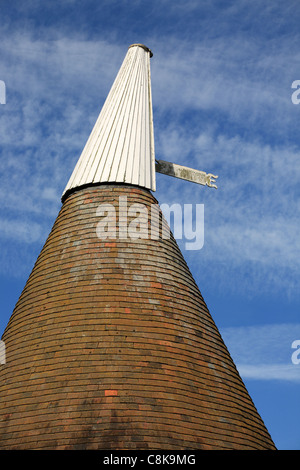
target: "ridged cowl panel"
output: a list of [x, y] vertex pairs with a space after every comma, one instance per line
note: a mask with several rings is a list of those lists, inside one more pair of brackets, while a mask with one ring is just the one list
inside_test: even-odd
[[175, 450], [198, 449], [276, 449], [243, 383], [174, 238], [164, 239], [158, 236], [158, 224], [153, 237], [142, 239], [113, 237], [99, 238], [99, 207], [109, 204], [117, 209], [112, 221], [120, 222], [119, 200], [126, 195], [128, 207], [138, 203], [145, 207], [144, 217], [157, 202], [148, 190], [125, 185], [106, 184], [74, 192], [66, 199], [22, 293], [2, 338], [6, 346], [6, 365], [0, 365], [0, 449], [152, 449]]
[[133, 184], [155, 191], [156, 187], [155, 178], [155, 160], [150, 68], [150, 59], [151, 51], [143, 45], [133, 45], [129, 48], [122, 65], [104, 104], [99, 116], [90, 135], [63, 194], [62, 199], [73, 189], [78, 187], [96, 183], [115, 182]]

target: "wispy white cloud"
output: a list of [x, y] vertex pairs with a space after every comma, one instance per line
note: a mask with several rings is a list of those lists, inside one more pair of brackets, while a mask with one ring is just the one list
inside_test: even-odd
[[[2, 214], [8, 221], [14, 215], [22, 218], [22, 213], [43, 216], [53, 220], [59, 208], [61, 193], [79, 156], [111, 84], [124, 52], [120, 46], [110, 44], [104, 41], [87, 41], [73, 40], [63, 37], [34, 40], [28, 33], [15, 31], [10, 34], [3, 35], [2, 47], [5, 52], [1, 59], [1, 68], [7, 87], [7, 104], [0, 109], [0, 162], [1, 184], [0, 193]], [[24, 233], [24, 242], [28, 241], [25, 230], [17, 230], [19, 239]], [[5, 231], [9, 230], [7, 221]]]
[[295, 350], [292, 346], [294, 341], [300, 339], [300, 324], [269, 324], [241, 327], [233, 327], [221, 329], [221, 333], [225, 343], [243, 379], [268, 380], [284, 380], [300, 382], [300, 364], [295, 364], [291, 358]]
[[[299, 216], [299, 206], [297, 202], [297, 182], [300, 176], [300, 170], [296, 163], [299, 159], [299, 150], [291, 145], [272, 145], [256, 140], [249, 142], [238, 135], [234, 137], [219, 134], [214, 136], [212, 131], [201, 132], [197, 135], [182, 127], [175, 129], [173, 126], [163, 132], [158, 149], [160, 157], [219, 175], [217, 191], [172, 180], [165, 190], [162, 186], [159, 191], [159, 199], [163, 201], [205, 203], [205, 245], [198, 257], [212, 279], [218, 278], [217, 284], [224, 286], [224, 282], [230, 286], [229, 279], [236, 276], [240, 279], [239, 288], [251, 292], [268, 292], [280, 289], [285, 295], [292, 296], [299, 292], [300, 267], [300, 242], [298, 234]], [[193, 271], [198, 275], [202, 268], [191, 259]], [[284, 175], [292, 175], [283, 183]], [[244, 275], [240, 278], [242, 265], [244, 269]], [[237, 286], [233, 283], [230, 287], [235, 290]], [[218, 271], [215, 266], [223, 266]]]
[[0, 237], [10, 241], [13, 240], [21, 241], [27, 243], [34, 243], [40, 240], [42, 234], [42, 230], [40, 225], [31, 221], [27, 222], [19, 220], [8, 220], [0, 219], [0, 224], [1, 228], [0, 233]]
[[[295, 294], [299, 277], [299, 245], [297, 227], [299, 214], [296, 203], [296, 182], [299, 178], [299, 150], [293, 142], [272, 143], [269, 137], [275, 132], [284, 132], [288, 127], [296, 128], [294, 109], [290, 99], [290, 74], [286, 65], [295, 61], [287, 39], [278, 47], [265, 48], [259, 39], [232, 34], [225, 42], [217, 37], [195, 43], [189, 39], [181, 40], [169, 36], [167, 41], [153, 39], [149, 45], [155, 51], [151, 62], [157, 157], [205, 170], [219, 175], [217, 192], [174, 181], [165, 186], [164, 179], [158, 178], [160, 185], [156, 194], [160, 202], [205, 203], [205, 244], [200, 256], [226, 266], [227, 276], [222, 275], [222, 282], [232, 278], [232, 274], [248, 264], [249, 284], [264, 285], [266, 290], [282, 286]], [[1, 109], [0, 124], [2, 182], [0, 191], [2, 218], [13, 221], [23, 213], [31, 214], [33, 223], [38, 223], [36, 216], [45, 217], [50, 228], [60, 206], [60, 196], [90, 132], [126, 51], [119, 44], [103, 40], [88, 40], [81, 32], [71, 38], [64, 36], [62, 31], [36, 39], [28, 32], [14, 31], [3, 36], [3, 49], [5, 53], [1, 60], [7, 86], [7, 104]], [[18, 237], [24, 236], [24, 243], [29, 242], [25, 230], [18, 230]], [[196, 7], [195, 2], [189, 2], [190, 12]], [[196, 273], [198, 268], [196, 263], [192, 268]], [[212, 262], [207, 269], [215, 269]], [[226, 124], [220, 124], [220, 115]]]
[[271, 364], [251, 365], [237, 364], [237, 368], [240, 374], [243, 379], [252, 380], [277, 380], [295, 382], [300, 382], [300, 370], [299, 366], [292, 364]]
[[214, 112], [225, 113], [226, 119], [232, 122], [253, 126], [258, 130], [258, 126], [274, 131], [275, 127], [280, 127], [284, 133], [294, 118], [290, 100], [292, 77], [298, 73], [295, 66], [297, 59], [288, 39], [269, 48], [262, 44], [259, 39], [248, 38], [233, 35], [225, 41], [221, 38], [212, 38], [205, 42], [194, 44], [190, 41], [183, 41], [169, 40], [162, 50], [158, 47], [157, 57], [153, 59], [152, 68], [153, 72], [159, 79], [153, 85], [154, 104], [161, 109], [165, 107], [172, 108], [174, 113], [188, 108], [198, 110], [209, 110], [214, 117]]

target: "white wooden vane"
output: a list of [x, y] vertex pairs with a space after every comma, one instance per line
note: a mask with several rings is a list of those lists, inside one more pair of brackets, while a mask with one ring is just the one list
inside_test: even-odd
[[151, 84], [150, 67], [150, 59], [153, 55], [149, 48], [141, 44], [133, 44], [129, 48], [119, 71], [91, 133], [62, 195], [62, 199], [71, 191], [82, 186], [98, 183], [116, 182], [137, 185], [155, 191], [156, 187], [155, 171], [165, 174], [215, 188], [214, 182], [217, 176], [161, 160], [155, 161]]

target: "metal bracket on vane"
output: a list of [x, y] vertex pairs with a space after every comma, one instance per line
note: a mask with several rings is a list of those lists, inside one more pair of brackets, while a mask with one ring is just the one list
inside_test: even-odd
[[192, 169], [187, 167], [172, 163], [161, 160], [156, 161], [156, 171], [160, 173], [179, 178], [185, 180], [217, 189], [217, 187], [214, 183], [218, 176], [198, 170]]

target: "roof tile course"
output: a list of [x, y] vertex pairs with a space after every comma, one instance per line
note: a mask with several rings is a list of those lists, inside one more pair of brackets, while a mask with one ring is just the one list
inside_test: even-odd
[[117, 205], [120, 196], [127, 196], [128, 206], [134, 203], [144, 204], [148, 210], [157, 202], [149, 190], [120, 184], [105, 184], [82, 189], [70, 194], [66, 199], [20, 297], [2, 338], [6, 346], [6, 364], [0, 366], [0, 449], [276, 449], [243, 383], [174, 238], [142, 239], [98, 239], [96, 228], [100, 219], [96, 212], [100, 204], [108, 203]]

